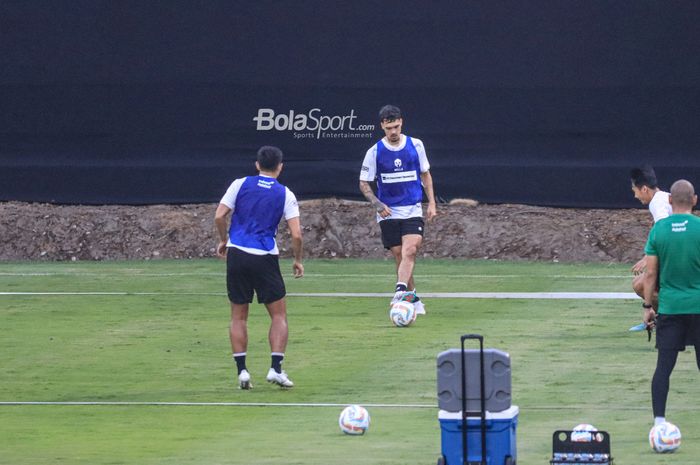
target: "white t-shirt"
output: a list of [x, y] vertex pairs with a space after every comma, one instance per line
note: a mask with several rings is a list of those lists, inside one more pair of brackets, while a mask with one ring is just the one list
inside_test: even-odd
[[650, 212], [653, 218], [654, 223], [671, 215], [672, 213], [672, 207], [669, 201], [669, 193], [662, 191], [657, 191], [654, 195], [648, 206]]
[[[376, 167], [377, 147], [375, 143], [366, 153], [362, 166], [359, 179], [363, 181], [372, 182], [376, 180]], [[403, 219], [415, 217], [422, 217], [422, 204], [419, 202], [414, 205], [400, 206], [391, 207], [391, 216], [383, 218], [377, 213], [377, 222], [381, 221], [385, 219]], [[420, 139], [412, 138], [411, 139], [418, 155], [421, 174], [429, 171], [430, 167], [423, 143]], [[405, 147], [407, 139], [405, 135], [401, 133], [400, 138], [400, 142], [398, 146], [391, 146], [385, 138], [380, 141], [389, 151], [400, 151]]]
[[[285, 186], [284, 218], [287, 220], [300, 216], [297, 199], [290, 189]], [[233, 181], [220, 201], [220, 203], [225, 205], [233, 211], [235, 206], [237, 195], [242, 185], [246, 178], [240, 178]], [[276, 239], [273, 250], [264, 250], [240, 246], [231, 244], [230, 237], [226, 247], [234, 247], [251, 254], [258, 255], [266, 255], [268, 254], [279, 255], [279, 250], [277, 246]], [[267, 176], [260, 176], [267, 178]]]

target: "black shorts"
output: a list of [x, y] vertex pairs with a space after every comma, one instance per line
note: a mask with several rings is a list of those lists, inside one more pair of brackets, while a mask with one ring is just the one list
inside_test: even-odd
[[412, 218], [402, 219], [393, 219], [383, 220], [379, 222], [381, 233], [383, 246], [388, 249], [402, 244], [402, 236], [412, 234], [417, 234], [423, 236], [424, 232], [424, 222], [422, 217], [413, 217]]
[[700, 314], [686, 314], [678, 315], [660, 314], [657, 316], [656, 329], [657, 333], [656, 338], [656, 345], [657, 349], [667, 349], [683, 351], [687, 345], [700, 346]]
[[253, 299], [253, 292], [257, 294], [258, 303], [265, 304], [274, 302], [286, 296], [286, 291], [279, 265], [279, 256], [270, 254], [262, 255], [249, 254], [234, 247], [229, 247], [227, 253], [227, 285], [228, 297], [231, 302], [237, 304], [251, 303]]

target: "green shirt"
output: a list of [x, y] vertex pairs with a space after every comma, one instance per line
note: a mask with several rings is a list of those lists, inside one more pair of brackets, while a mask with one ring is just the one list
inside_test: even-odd
[[659, 266], [659, 314], [700, 314], [700, 218], [690, 214], [674, 214], [657, 222], [650, 231], [645, 250], [646, 255], [658, 256]]

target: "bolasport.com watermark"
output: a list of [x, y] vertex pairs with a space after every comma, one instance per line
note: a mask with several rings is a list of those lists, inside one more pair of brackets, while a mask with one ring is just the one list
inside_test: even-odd
[[253, 119], [256, 123], [256, 130], [261, 131], [291, 131], [294, 139], [337, 139], [360, 138], [371, 138], [375, 129], [375, 124], [359, 124], [354, 109], [351, 109], [349, 113], [344, 115], [325, 115], [320, 108], [314, 108], [305, 113], [296, 112], [292, 109], [285, 113], [278, 113], [272, 108], [259, 108], [257, 115]]

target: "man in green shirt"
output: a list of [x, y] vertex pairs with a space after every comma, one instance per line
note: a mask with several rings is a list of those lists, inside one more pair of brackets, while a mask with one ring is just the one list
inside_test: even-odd
[[[647, 268], [645, 275], [644, 298], [644, 321], [650, 326], [656, 325], [657, 366], [652, 381], [652, 406], [656, 424], [665, 422], [665, 411], [670, 379], [679, 352], [685, 350], [685, 345], [694, 345], [697, 365], [700, 370], [700, 219], [691, 213], [697, 202], [697, 196], [691, 183], [685, 180], [679, 180], [672, 185], [669, 199], [674, 214], [657, 222], [650, 232], [645, 249]], [[651, 304], [657, 277], [659, 281], [658, 317]]]

